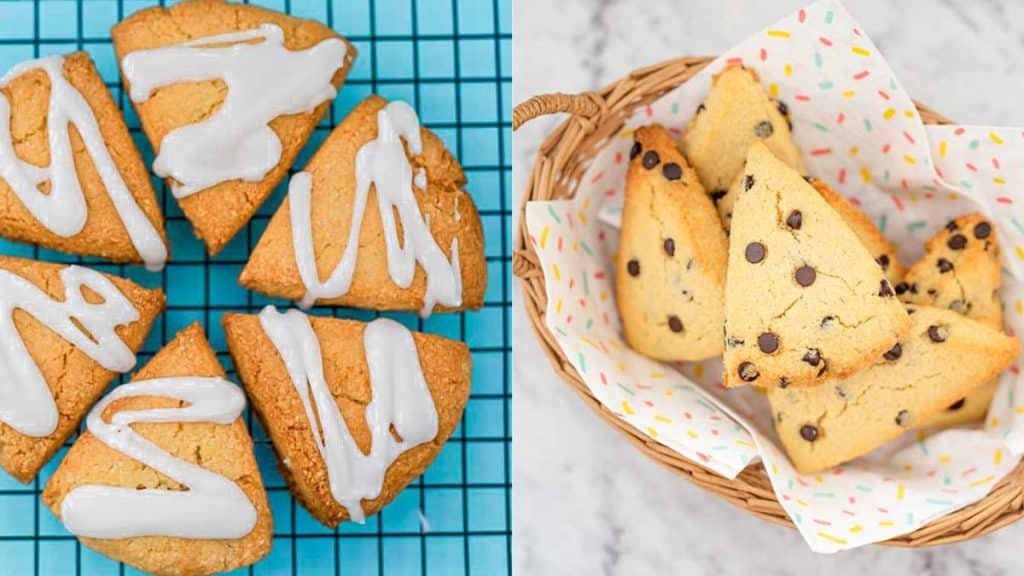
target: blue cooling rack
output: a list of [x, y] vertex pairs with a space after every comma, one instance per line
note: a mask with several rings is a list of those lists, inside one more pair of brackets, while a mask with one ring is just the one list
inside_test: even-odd
[[[498, 575], [510, 573], [510, 347], [509, 343], [511, 206], [510, 202], [511, 0], [251, 0], [260, 5], [325, 22], [347, 37], [360, 50], [356, 63], [331, 110], [295, 164], [300, 168], [344, 114], [370, 93], [408, 101], [417, 108], [425, 125], [434, 130], [461, 159], [483, 222], [489, 279], [484, 308], [474, 313], [436, 315], [423, 322], [411, 313], [391, 316], [413, 328], [465, 341], [471, 347], [474, 365], [472, 391], [462, 423], [428, 471], [364, 526], [348, 523], [333, 531], [322, 526], [292, 499], [279, 473], [267, 436], [249, 416], [258, 459], [269, 496], [275, 527], [271, 556], [240, 574], [343, 575]], [[139, 357], [140, 366], [182, 327], [200, 321], [231, 378], [235, 380], [219, 320], [226, 311], [256, 312], [267, 303], [287, 305], [244, 290], [235, 281], [249, 254], [284, 195], [283, 183], [248, 226], [217, 257], [208, 257], [170, 194], [156, 178], [171, 241], [172, 259], [163, 273], [150, 273], [139, 267], [119, 266], [0, 241], [0, 252], [51, 261], [80, 262], [166, 290], [169, 310], [158, 320]], [[108, 32], [115, 22], [139, 9], [159, 3], [155, 0], [0, 0], [0, 71], [32, 57], [82, 50], [88, 51], [123, 109], [136, 142], [149, 164], [153, 153], [120, 89], [118, 69]], [[135, 573], [80, 545], [40, 501], [39, 493], [67, 450], [66, 446], [28, 487], [0, 472], [0, 576], [85, 574], [91, 576]], [[363, 311], [319, 308], [313, 312], [367, 320], [376, 314]]]

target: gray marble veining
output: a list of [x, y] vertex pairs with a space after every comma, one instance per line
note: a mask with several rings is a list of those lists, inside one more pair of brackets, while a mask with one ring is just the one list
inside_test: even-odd
[[[814, 555], [795, 532], [760, 521], [666, 471], [642, 455], [584, 406], [572, 391], [555, 376], [517, 302], [514, 312], [515, 394], [513, 458], [514, 512], [514, 573], [532, 575], [579, 574], [628, 575], [667, 574], [852, 575], [897, 574], [994, 576], [1024, 573], [1017, 549], [1024, 534], [1024, 522], [966, 544], [921, 550], [869, 547], [831, 556]], [[514, 102], [537, 93], [594, 90], [638, 67], [677, 56], [714, 54], [806, 3], [792, 0], [515, 0]], [[846, 0], [846, 6], [879, 47], [910, 94], [944, 114], [963, 123], [1024, 126], [1024, 3], [1016, 0]], [[514, 184], [518, 199], [539, 142], [559, 119], [547, 117], [517, 131], [514, 143]]]

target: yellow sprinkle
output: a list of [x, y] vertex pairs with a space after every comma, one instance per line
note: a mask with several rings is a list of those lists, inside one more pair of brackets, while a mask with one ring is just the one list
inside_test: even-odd
[[883, 113], [883, 117], [887, 120], [892, 118], [895, 114], [895, 109], [890, 107]]
[[790, 38], [790, 34], [788, 31], [780, 30], [768, 30], [767, 33], [768, 36], [773, 37]]
[[1002, 451], [1001, 449], [997, 449], [994, 454], [993, 459], [994, 466], [995, 465], [999, 465], [1002, 459]]
[[1006, 183], [1005, 179], [1004, 179], [1000, 177], [994, 177], [992, 181], [998, 185], [1003, 185]]
[[819, 484], [823, 482], [823, 478], [819, 475], [816, 475], [814, 479]]
[[580, 339], [585, 343], [589, 345], [595, 349], [601, 352], [601, 348], [584, 336], [580, 336]]
[[632, 139], [634, 130], [628, 130], [626, 131], [620, 132], [619, 136], [621, 140], [622, 139]]
[[608, 293], [603, 291], [603, 292], [600, 293], [599, 297], [601, 301], [603, 301], [607, 300], [608, 296], [609, 296]]
[[818, 536], [822, 538], [830, 541], [840, 545], [844, 545], [848, 542], [844, 539], [833, 536], [824, 532], [818, 532]]
[[912, 471], [912, 467], [913, 468], [911, 464], [905, 464], [904, 466], [904, 470], [908, 472]]
[[620, 373], [624, 373], [626, 368], [624, 362], [619, 362], [618, 367], [618, 369]]
[[584, 210], [588, 209], [588, 208], [590, 204], [590, 197], [585, 197], [582, 203], [582, 207]]
[[[755, 445], [749, 442], [742, 440], [737, 440], [734, 442], [738, 445], [753, 449], [755, 448]], [[773, 466], [773, 473], [774, 471], [774, 464]]]
[[776, 464], [772, 463], [771, 467], [773, 474], [777, 474], [778, 473], [778, 469]]
[[550, 229], [548, 226], [545, 226], [542, 231], [539, 242], [541, 249], [545, 248]]
[[657, 415], [656, 414], [655, 419], [656, 420], [664, 423], [671, 424], [672, 420], [663, 416]]
[[959, 195], [955, 193], [951, 193], [947, 195], [949, 199], [954, 201], [959, 199]]
[[552, 267], [554, 275], [556, 280], [560, 280], [561, 275], [560, 272], [559, 268], [556, 264], [552, 264]]
[[[998, 418], [997, 417], [993, 417], [990, 422], [990, 427], [993, 428], [999, 427], [998, 426], [1000, 422]], [[1018, 248], [1018, 252], [1020, 250], [1019, 246]]]
[[1024, 301], [1023, 303], [1021, 299], [1016, 299], [1015, 302], [1015, 306], [1018, 313], [1019, 314], [1024, 314]]
[[859, 147], [857, 146], [853, 146], [849, 149], [849, 153], [852, 157], [857, 155], [859, 151]]
[[919, 429], [916, 433], [917, 441], [919, 442], [925, 439], [926, 435], [925, 431]]
[[912, 110], [905, 110], [904, 112], [904, 116], [908, 118], [914, 118], [916, 113]]
[[670, 388], [669, 388], [665, 390], [664, 395], [664, 396], [669, 397], [671, 397], [673, 394], [673, 390]]
[[939, 151], [940, 157], [945, 157], [947, 152], [947, 141], [943, 140], [941, 142], [940, 140]]
[[945, 464], [949, 463], [951, 461], [951, 457], [949, 455], [943, 454], [945, 455], [940, 455], [938, 459], [940, 463]]
[[912, 192], [908, 194], [908, 197], [911, 202], [916, 202], [918, 201], [918, 197], [917, 193]]
[[698, 434], [692, 430], [687, 430], [687, 435], [691, 438], [695, 439], [698, 438]]
[[916, 163], [916, 159], [908, 155], [904, 155], [903, 159], [904, 159], [905, 163], [909, 164], [910, 165], [915, 165]]
[[850, 532], [853, 533], [858, 533], [864, 528], [860, 525], [855, 525], [850, 528]]
[[704, 371], [704, 365], [702, 364], [698, 364], [695, 369], [695, 377], [699, 379], [703, 377]]
[[753, 392], [758, 395], [767, 396], [768, 392], [768, 389], [763, 387], [753, 387]]
[[658, 435], [657, 431], [650, 427], [647, 427], [646, 431], [652, 438], [657, 436]]
[[871, 183], [871, 174], [868, 168], [865, 166], [861, 167], [860, 171], [862, 179], [865, 183]]
[[579, 248], [579, 243], [578, 241], [574, 241], [572, 245], [572, 251], [574, 252], [578, 252]]
[[870, 56], [870, 52], [863, 48], [854, 46], [856, 47], [851, 47], [851, 51], [855, 54], [863, 56]]
[[846, 90], [842, 92], [842, 95], [846, 98], [850, 98], [854, 97], [856, 93], [855, 92], [854, 90]]
[[563, 301], [562, 299], [558, 299], [556, 303], [556, 314], [560, 314], [562, 310], [563, 305]]
[[994, 476], [990, 475], [975, 481], [969, 484], [971, 488], [979, 486], [986, 484], [990, 482], [994, 479]]
[[665, 377], [665, 373], [657, 372], [653, 373], [651, 373], [649, 377], [652, 379], [661, 379]]
[[995, 143], [1000, 145], [1004, 143], [1004, 139], [1000, 138], [994, 131], [989, 133], [989, 136], [991, 140]]
[[801, 506], [803, 507], [807, 507], [808, 505], [806, 502], [800, 499], [796, 499], [796, 503]]
[[585, 215], [581, 211], [578, 215], [580, 222], [584, 225], [588, 224], [587, 223], [587, 219]]
[[634, 414], [634, 413], [627, 401], [623, 401], [622, 403], [623, 411], [627, 414], [631, 415]]
[[1020, 414], [1024, 414], [1024, 406], [1020, 407], [1017, 407], [1014, 409], [1016, 414], [1017, 413]]
[[1024, 260], [1024, 250], [1019, 246], [1015, 246], [1015, 251], [1018, 257]]
[[900, 484], [899, 484], [897, 488], [897, 499], [901, 501], [904, 497], [905, 493], [905, 489], [904, 485]]
[[786, 63], [785, 68], [785, 72], [786, 76], [791, 76], [793, 71], [791, 65]]
[[770, 91], [771, 95], [773, 98], [778, 97], [779, 91], [778, 85], [776, 83], [772, 83], [770, 86]]
[[893, 522], [889, 521], [881, 521], [880, 523], [879, 521], [879, 526], [884, 527], [889, 527], [893, 526]]

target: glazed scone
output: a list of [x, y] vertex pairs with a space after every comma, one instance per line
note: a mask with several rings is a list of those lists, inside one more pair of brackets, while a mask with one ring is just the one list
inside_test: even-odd
[[[118, 108], [87, 52], [77, 52], [21, 63], [0, 82], [0, 111], [9, 122], [0, 122], [0, 148], [8, 149], [0, 158], [0, 236], [73, 254], [101, 257], [115, 262], [140, 263], [147, 261], [156, 268], [166, 260], [167, 246], [163, 218], [146, 168]], [[62, 130], [58, 120], [49, 118], [54, 108], [70, 117]], [[139, 229], [131, 235], [124, 222], [130, 222]], [[120, 209], [112, 197], [123, 193]], [[69, 155], [53, 153], [54, 145], [58, 151], [67, 147]], [[42, 166], [47, 172], [34, 177]], [[61, 180], [61, 173], [71, 177]], [[142, 254], [135, 242], [143, 246]]]
[[746, 166], [744, 190], [737, 201], [730, 243], [726, 296], [725, 385], [753, 384], [761, 387], [814, 386], [829, 379], [844, 378], [874, 363], [904, 336], [912, 323], [879, 265], [845, 222], [799, 174], [779, 160], [761, 143], [752, 144]]
[[667, 131], [659, 124], [636, 129], [627, 178], [619, 250], [616, 266], [616, 296], [625, 338], [631, 347], [644, 355], [661, 360], [698, 360], [720, 355], [723, 349], [720, 328], [724, 322], [724, 290], [728, 243], [713, 204]]
[[[392, 143], [405, 142], [405, 159], [384, 171], [405, 176], [409, 201], [404, 210], [394, 207], [379, 210], [380, 183], [368, 184], [365, 195], [360, 195], [358, 157], [383, 144], [377, 123], [384, 116], [392, 126], [414, 130], [415, 112], [402, 102], [388, 102], [375, 94], [362, 101], [332, 132], [304, 168], [290, 183], [289, 195], [272, 218], [239, 278], [241, 286], [267, 295], [323, 305], [335, 305], [384, 310], [421, 310], [436, 302], [439, 311], [481, 308], [488, 277], [481, 222], [471, 196], [462, 189], [467, 181], [460, 165], [437, 136], [422, 126], [417, 129], [422, 151], [416, 154], [407, 134], [390, 133]], [[410, 265], [408, 286], [402, 287], [396, 280], [392, 268], [402, 268], [402, 258], [390, 252], [388, 225], [419, 239], [402, 245], [406, 248], [431, 247], [435, 271], [428, 274], [419, 255]], [[460, 283], [460, 304], [428, 294], [432, 284], [446, 279]], [[321, 288], [348, 266], [353, 266], [348, 289]], [[300, 272], [300, 252], [309, 266], [308, 278]], [[353, 226], [358, 226], [357, 246], [348, 245]], [[303, 195], [304, 216], [295, 210], [299, 194]], [[297, 250], [297, 241], [303, 243], [308, 251]], [[373, 182], [370, 173], [363, 175], [364, 182]], [[389, 188], [394, 194], [402, 185]]]
[[[404, 389], [384, 388], [385, 408], [371, 409], [378, 398], [365, 343], [372, 329], [400, 326], [384, 318], [368, 324], [345, 319], [305, 316], [295, 309], [281, 315], [269, 307], [259, 315], [225, 314], [223, 324], [231, 357], [258, 416], [270, 438], [281, 463], [280, 470], [298, 501], [318, 520], [331, 528], [343, 521], [375, 514], [429, 466], [460, 421], [470, 391], [471, 357], [464, 343], [403, 329], [414, 357], [399, 355], [404, 343], [389, 338], [377, 352], [381, 371], [396, 367], [395, 374], [420, 364], [425, 383], [422, 388], [409, 388], [407, 380], [393, 384]], [[304, 341], [312, 347], [303, 352], [288, 350], [296, 374], [310, 374], [309, 378], [296, 384], [285, 364], [277, 336], [299, 348]], [[332, 476], [328, 461], [343, 461], [336, 486], [353, 500], [342, 505], [332, 487]], [[364, 467], [383, 451], [398, 456], [391, 463], [380, 461], [379, 477]], [[417, 417], [430, 408], [417, 403], [417, 399], [432, 405], [436, 416], [433, 430]], [[388, 412], [387, 396], [403, 406], [398, 417]], [[366, 492], [356, 485], [368, 479], [375, 497], [359, 497]], [[283, 329], [275, 336], [265, 331], [265, 321]], [[376, 429], [369, 424], [374, 412], [381, 418]], [[315, 433], [306, 412], [315, 416], [318, 427]], [[399, 445], [400, 440], [416, 446]]]
[[[994, 225], [979, 213], [957, 217], [925, 243], [926, 255], [910, 269], [906, 276], [906, 282], [896, 285], [897, 295], [905, 302], [947, 308], [999, 330], [1003, 330], [1003, 310], [998, 294], [1001, 283], [1000, 249]], [[927, 427], [948, 427], [978, 421], [986, 415], [998, 382], [993, 380], [971, 391], [965, 398], [959, 399], [921, 425]]]
[[[105, 368], [84, 351], [78, 348], [36, 317], [21, 309], [18, 302], [11, 300], [12, 292], [4, 295], [5, 305], [18, 307], [13, 312], [13, 324], [30, 357], [49, 389], [57, 410], [56, 426], [47, 435], [37, 436], [16, 428], [10, 420], [0, 417], [0, 466], [21, 482], [28, 483], [77, 428], [80, 421], [118, 373]], [[102, 306], [113, 303], [108, 299], [102, 302], [98, 299], [99, 278], [105, 278], [136, 311], [138, 319], [113, 326], [113, 332], [133, 354], [139, 350], [155, 319], [164, 310], [165, 300], [162, 291], [144, 288], [124, 278], [102, 274], [85, 268], [0, 256], [0, 276], [8, 272], [29, 282], [55, 301], [50, 307], [57, 308], [80, 291], [84, 301], [94, 306], [90, 313], [111, 318], [110, 324], [117, 322], [112, 310], [102, 311]], [[69, 294], [64, 280], [70, 272], [84, 274], [92, 279], [81, 287], [70, 287], [75, 291]], [[9, 342], [5, 344], [11, 355], [17, 354], [17, 342]], [[72, 322], [82, 323], [80, 318], [70, 315]], [[91, 334], [94, 339], [102, 336], [98, 331]]]
[[[357, 51], [346, 40], [324, 24], [297, 18], [256, 6], [219, 0], [188, 0], [169, 7], [156, 6], [136, 12], [114, 26], [111, 33], [127, 95], [132, 95], [133, 78], [142, 73], [166, 74], [168, 82], [182, 72], [175, 67], [155, 63], [146, 70], [126, 65], [125, 56], [173, 46], [181, 47], [184, 43], [233, 33], [258, 31], [283, 33], [283, 48], [289, 51], [314, 51], [328, 41], [341, 41], [345, 49], [328, 84], [340, 88], [351, 67]], [[229, 173], [232, 163], [219, 167], [226, 174], [214, 184], [194, 186], [199, 190], [178, 199], [180, 207], [211, 254], [216, 254], [252, 216], [283, 178], [329, 106], [334, 94], [320, 94], [308, 99], [317, 105], [296, 108], [307, 111], [283, 113], [268, 122], [279, 143], [279, 160], [260, 177], [249, 174], [244, 178]], [[168, 135], [180, 130], [192, 130], [221, 113], [228, 94], [226, 81], [204, 69], [204, 80], [158, 85], [142, 99], [131, 96], [143, 129], [158, 155], [155, 169], [160, 163]], [[302, 78], [281, 78], [282, 70], [262, 70], [279, 83], [265, 86], [261, 94], [239, 94], [234, 108], [269, 98], [278, 101], [308, 86]], [[214, 153], [226, 148], [240, 157], [258, 147], [246, 140], [243, 145], [217, 146]], [[231, 133], [232, 128], [217, 131], [205, 140]], [[234, 40], [234, 45], [258, 45], [250, 40]], [[226, 43], [213, 41], [210, 48], [224, 48]], [[183, 184], [168, 176], [172, 189]], [[193, 164], [203, 163], [206, 158], [195, 158]], [[270, 43], [273, 37], [265, 36], [262, 43]], [[211, 57], [206, 63], [213, 66]]]
[[[167, 575], [205, 575], [224, 572], [255, 563], [269, 553], [272, 541], [272, 521], [266, 495], [253, 451], [253, 444], [243, 419], [239, 417], [229, 424], [206, 422], [140, 422], [131, 425], [132, 430], [173, 457], [198, 466], [238, 485], [256, 511], [256, 522], [251, 531], [240, 539], [213, 539], [154, 536], [109, 539], [79, 537], [84, 545], [108, 557], [148, 573]], [[68, 452], [42, 493], [43, 502], [60, 518], [65, 497], [75, 489], [87, 485], [149, 489], [184, 490], [181, 483], [107, 445], [90, 431], [85, 431]], [[170, 377], [227, 377], [199, 324], [193, 324], [180, 332], [135, 375], [131, 382]], [[160, 396], [134, 396], [114, 400], [103, 412], [104, 420], [110, 421], [114, 414], [130, 411], [185, 407], [187, 402]]]
[[759, 81], [756, 72], [738, 65], [729, 65], [713, 77], [711, 91], [692, 119], [682, 139], [682, 150], [700, 178], [705, 189], [715, 202], [723, 220], [727, 222], [730, 218], [738, 189], [733, 186], [741, 176], [749, 147], [753, 142], [762, 142], [782, 161], [801, 174], [806, 172], [801, 153], [792, 140], [791, 127], [787, 109], [783, 103], [772, 100]]
[[879, 358], [880, 362], [844, 380], [833, 380], [813, 388], [773, 388], [768, 391], [775, 428], [795, 467], [802, 473], [817, 472], [848, 461], [867, 453], [911, 428], [918, 426], [975, 387], [991, 379], [1009, 366], [1019, 353], [1018, 341], [1000, 331], [951, 311], [927, 306], [909, 306], [913, 327], [909, 334]]

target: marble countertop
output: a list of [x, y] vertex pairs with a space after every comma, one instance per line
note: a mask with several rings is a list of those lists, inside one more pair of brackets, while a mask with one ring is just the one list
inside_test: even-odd
[[[515, 393], [513, 458], [514, 512], [513, 562], [516, 575], [597, 574], [609, 575], [684, 574], [838, 575], [899, 574], [992, 576], [1022, 572], [1015, 547], [1024, 534], [1024, 522], [983, 538], [955, 546], [910, 550], [871, 546], [831, 556], [813, 554], [796, 532], [758, 520], [654, 464], [591, 412], [552, 371], [517, 300], [514, 313]], [[679, 56], [715, 54], [804, 4], [798, 0], [748, 1], [738, 0], [515, 0], [514, 104], [538, 93], [594, 90], [640, 66]], [[1024, 126], [1020, 94], [1024, 81], [1024, 2], [1013, 0], [846, 0], [845, 5], [875, 42], [910, 93], [943, 114], [964, 123]], [[545, 118], [519, 129], [514, 139], [514, 185], [518, 200], [539, 141], [561, 118]]]

